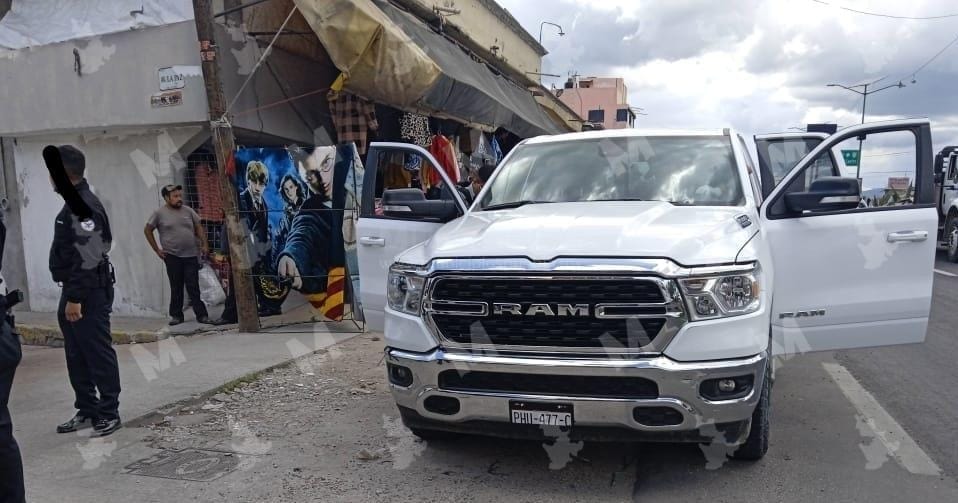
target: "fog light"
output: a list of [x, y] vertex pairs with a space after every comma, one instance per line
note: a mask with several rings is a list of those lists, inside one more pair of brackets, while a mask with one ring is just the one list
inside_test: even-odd
[[745, 397], [751, 392], [754, 384], [754, 375], [743, 375], [739, 376], [710, 379], [703, 381], [700, 386], [700, 395], [707, 400], [717, 401], [724, 400], [731, 400]]
[[736, 384], [735, 380], [731, 379], [722, 379], [718, 381], [718, 390], [724, 393], [729, 393], [734, 392], [736, 388]]
[[413, 375], [410, 369], [406, 367], [392, 364], [387, 364], [387, 369], [390, 382], [398, 386], [407, 387], [413, 383]]
[[695, 311], [701, 316], [714, 316], [718, 314], [717, 307], [710, 297], [706, 296], [697, 296], [694, 301]]

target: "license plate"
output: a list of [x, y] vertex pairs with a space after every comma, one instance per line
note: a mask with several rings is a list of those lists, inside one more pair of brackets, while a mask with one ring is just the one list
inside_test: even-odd
[[510, 413], [510, 419], [513, 424], [525, 424], [550, 426], [569, 427], [573, 427], [573, 406], [569, 404], [533, 403], [532, 402], [510, 401], [509, 405]]

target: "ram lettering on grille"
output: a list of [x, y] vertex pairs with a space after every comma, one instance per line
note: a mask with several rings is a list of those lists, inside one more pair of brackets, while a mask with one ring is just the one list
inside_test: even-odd
[[587, 317], [591, 316], [591, 307], [587, 304], [555, 304], [555, 308], [550, 304], [531, 303], [526, 307], [521, 304], [515, 303], [492, 303], [492, 312], [496, 315], [516, 315], [535, 316], [539, 315], [550, 316], [576, 316]]

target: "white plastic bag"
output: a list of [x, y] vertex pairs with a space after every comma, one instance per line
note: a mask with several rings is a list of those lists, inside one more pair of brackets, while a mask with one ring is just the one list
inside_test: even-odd
[[208, 306], [214, 306], [219, 305], [225, 302], [226, 295], [216, 272], [207, 263], [203, 263], [198, 272], [200, 292], [202, 302]]

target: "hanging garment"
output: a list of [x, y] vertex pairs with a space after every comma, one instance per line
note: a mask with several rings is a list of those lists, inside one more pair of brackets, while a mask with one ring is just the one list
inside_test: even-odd
[[495, 163], [498, 165], [500, 161], [501, 161], [503, 157], [503, 153], [498, 141], [495, 135], [491, 135], [491, 146], [494, 156]]
[[198, 205], [195, 209], [201, 219], [216, 222], [222, 221], [224, 216], [223, 207], [224, 209], [220, 183], [215, 169], [209, 162], [201, 162], [194, 167], [193, 175]]
[[410, 113], [404, 113], [400, 119], [401, 138], [407, 142], [412, 143], [424, 148], [428, 148], [431, 142], [429, 127], [428, 117], [422, 115]]
[[[441, 134], [437, 134], [432, 140], [429, 150], [435, 159], [439, 162], [440, 166], [446, 173], [452, 183], [458, 183], [460, 179], [459, 174], [459, 167], [458, 156], [455, 148], [450, 140]], [[437, 173], [432, 173], [431, 185], [437, 185], [441, 179]]]
[[360, 154], [364, 155], [366, 151], [368, 131], [378, 129], [374, 104], [369, 101], [344, 91], [337, 93], [331, 91], [328, 96], [331, 115], [337, 132], [337, 139], [339, 144], [355, 143]]

